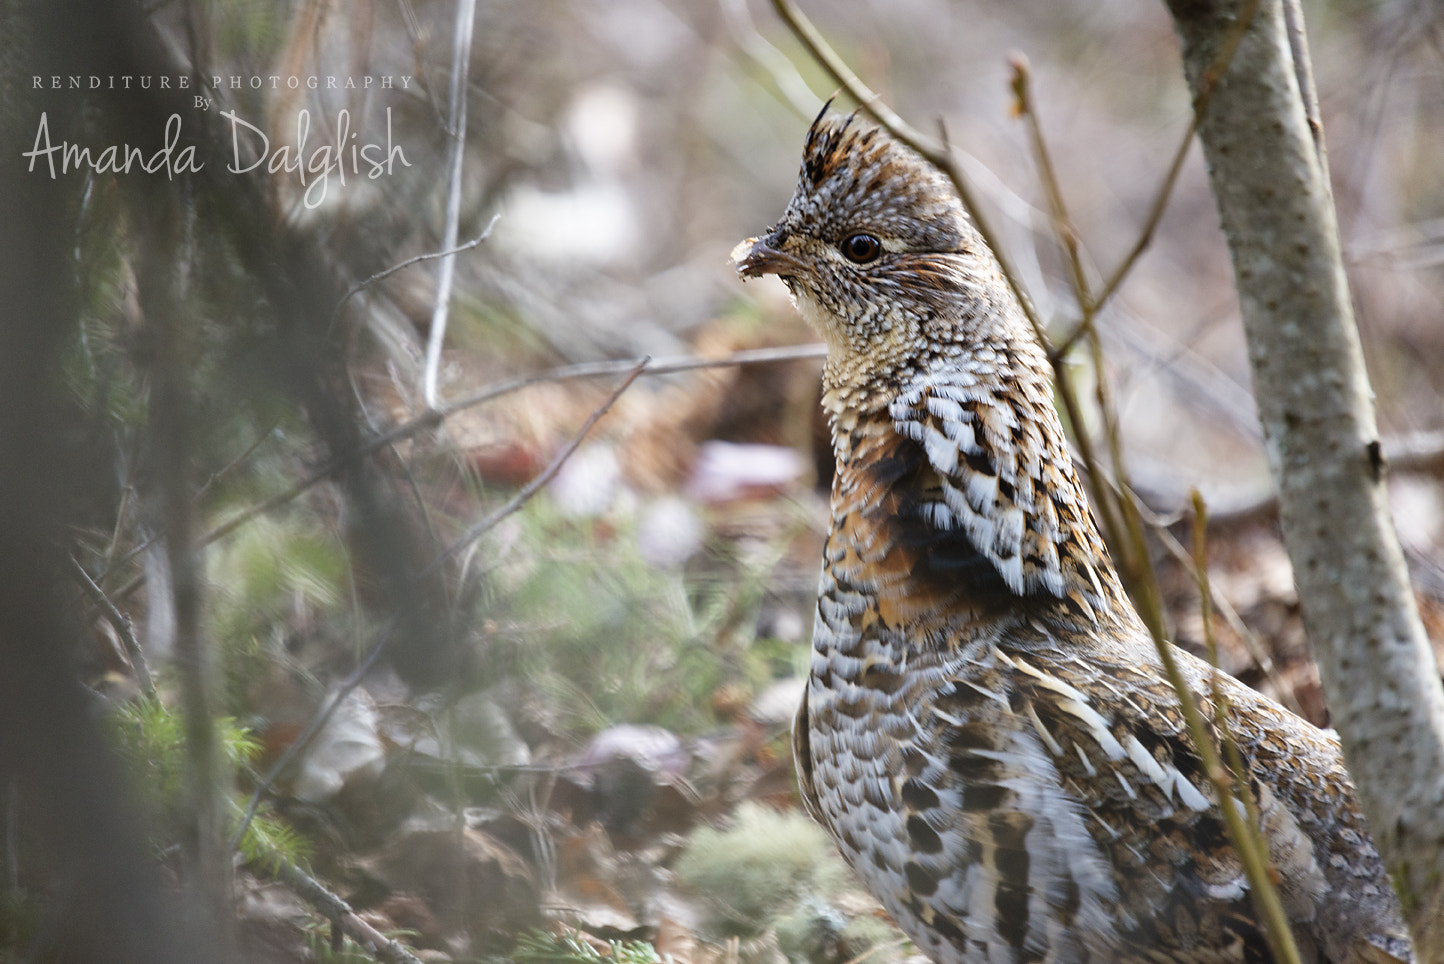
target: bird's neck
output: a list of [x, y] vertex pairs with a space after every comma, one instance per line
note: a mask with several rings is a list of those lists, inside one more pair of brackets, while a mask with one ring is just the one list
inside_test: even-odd
[[837, 471], [833, 491], [834, 527], [845, 526], [865, 549], [855, 555], [857, 566], [872, 565], [870, 581], [879, 597], [895, 597], [910, 612], [946, 610], [988, 618], [1022, 616], [1075, 628], [1136, 625], [1139, 619], [1124, 592], [1097, 529], [1056, 413], [1041, 351], [1024, 343], [970, 354], [935, 352], [926, 367], [891, 372], [870, 368], [865, 379], [850, 378], [851, 371], [828, 360], [823, 404], [830, 416]]

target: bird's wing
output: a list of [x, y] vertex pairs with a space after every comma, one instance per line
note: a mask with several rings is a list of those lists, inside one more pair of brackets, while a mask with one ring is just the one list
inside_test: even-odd
[[[1157, 674], [1146, 668], [1125, 679], [1131, 667], [1113, 667], [1114, 676], [1045, 655], [1031, 657], [995, 646], [938, 694], [927, 715], [923, 745], [945, 748], [935, 791], [941, 814], [951, 813], [964, 843], [951, 847], [950, 867], [921, 861], [921, 877], [982, 882], [969, 896], [995, 911], [997, 934], [1020, 948], [1037, 939], [1046, 947], [1074, 939], [1097, 959], [1128, 959], [1131, 952], [1155, 951], [1160, 961], [1191, 962], [1190, 949], [1232, 950], [1217, 960], [1272, 960], [1251, 903], [1248, 882], [1228, 840], [1222, 814], [1176, 711], [1170, 711]], [[1304, 848], [1285, 869], [1301, 878], [1295, 888], [1325, 886], [1308, 841], [1280, 802], [1264, 788], [1266, 813], [1280, 833]], [[1319, 894], [1299, 892], [1294, 904], [1311, 917]]]

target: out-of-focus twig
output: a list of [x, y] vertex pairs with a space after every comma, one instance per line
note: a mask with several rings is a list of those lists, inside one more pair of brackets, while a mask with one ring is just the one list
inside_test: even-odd
[[721, 9], [725, 23], [732, 36], [737, 49], [746, 57], [769, 75], [788, 104], [800, 117], [810, 118], [816, 114], [820, 101], [807, 85], [805, 80], [792, 63], [756, 29], [745, 0], [721, 0]]
[[281, 861], [276, 867], [262, 868], [329, 919], [341, 932], [350, 937], [368, 953], [385, 964], [422, 964], [421, 960], [402, 944], [385, 936], [360, 917], [344, 900], [289, 861]]
[[364, 659], [328, 696], [326, 700], [300, 733], [286, 748], [256, 786], [239, 823], [228, 841], [229, 851], [235, 852], [256, 814], [261, 802], [275, 782], [301, 754], [330, 719], [343, 700], [358, 686], [386, 648], [400, 624], [400, 616], [394, 616], [378, 636], [377, 641]]
[[250, 459], [272, 435], [280, 424], [280, 418], [271, 423], [269, 427], [259, 433], [253, 442], [241, 453], [224, 466], [209, 476], [199, 487], [194, 497], [198, 500], [216, 483]]
[[558, 367], [533, 375], [524, 376], [492, 384], [462, 396], [440, 407], [439, 413], [444, 417], [493, 399], [534, 385], [625, 374], [642, 364], [641, 375], [662, 375], [709, 368], [772, 363], [826, 358], [826, 347], [820, 343], [795, 346], [742, 350], [720, 356], [684, 355], [649, 360], [627, 359], [616, 361], [582, 363]]
[[[603, 404], [594, 411], [578, 432], [541, 472], [504, 504], [468, 529], [461, 537], [436, 556], [426, 567], [410, 578], [418, 583], [454, 554], [479, 538], [505, 518], [519, 509], [553, 478], [595, 425], [640, 375], [648, 359], [636, 363]], [[255, 788], [242, 819], [230, 839], [231, 850], [236, 848], [254, 817], [264, 796], [276, 781], [307, 747], [329, 720], [341, 703], [362, 680], [387, 646], [399, 624], [399, 618], [393, 618], [365, 658], [328, 697], [300, 734], [285, 750]]]
[[[825, 358], [827, 348], [819, 343], [796, 346], [744, 350], [717, 357], [689, 355], [664, 358], [586, 363], [558, 367], [541, 373], [507, 380], [484, 387], [401, 424], [305, 476], [284, 490], [253, 505], [207, 531], [200, 539], [201, 547], [217, 541], [259, 517], [294, 500], [316, 485], [333, 476], [350, 463], [397, 442], [438, 426], [453, 415], [491, 400], [535, 385], [627, 374], [640, 365], [640, 375], [664, 375], [696, 370]], [[125, 598], [143, 583], [144, 575], [138, 575], [115, 591], [115, 597]], [[116, 569], [136, 557], [147, 542], [125, 554], [115, 565]]]
[[433, 570], [444, 561], [479, 538], [504, 519], [519, 509], [552, 479], [597, 423], [642, 373], [649, 360], [645, 358], [636, 364], [603, 404], [594, 411], [575, 435], [540, 473], [519, 490], [512, 498], [469, 528], [463, 535], [444, 550], [423, 570], [423, 574]]
[[122, 614], [80, 563], [72, 557], [70, 561], [77, 581], [85, 592], [97, 605], [107, 620], [117, 632], [136, 677], [137, 682], [143, 694], [154, 699], [156, 692], [144, 653], [137, 640], [130, 619]]
[[405, 268], [417, 263], [433, 259], [450, 257], [478, 246], [489, 238], [501, 215], [494, 214], [482, 232], [470, 240], [450, 248], [435, 252], [428, 252], [408, 258], [370, 276], [353, 286], [338, 302], [332, 314], [329, 327], [334, 325], [344, 305], [353, 297], [367, 287]]
[[[1132, 247], [1101, 287], [1093, 304], [1094, 313], [1111, 298], [1151, 241], [1164, 212], [1199, 125], [1207, 111], [1218, 82], [1226, 72], [1239, 45], [1257, 13], [1260, 0], [1253, 0], [1246, 7], [1219, 49], [1207, 71], [1199, 93], [1193, 103], [1193, 116], [1155, 195], [1138, 237]], [[1061, 341], [1060, 345], [1071, 343], [1079, 333], [1075, 330]]]
[[448, 194], [442, 248], [446, 252], [440, 260], [435, 300], [428, 338], [423, 383], [423, 403], [428, 410], [438, 405], [438, 376], [449, 311], [449, 305], [455, 266], [455, 254], [460, 214], [467, 111], [467, 95], [471, 46], [475, 15], [475, 0], [457, 0], [449, 94], [449, 121]]

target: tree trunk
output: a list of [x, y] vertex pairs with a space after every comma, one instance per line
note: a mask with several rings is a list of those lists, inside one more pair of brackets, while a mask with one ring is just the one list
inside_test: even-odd
[[1414, 600], [1389, 510], [1370, 391], [1353, 315], [1321, 145], [1307, 118], [1299, 79], [1308, 73], [1295, 68], [1281, 0], [1261, 0], [1217, 86], [1208, 94], [1216, 64], [1249, 15], [1252, 0], [1168, 0], [1182, 41], [1186, 76], [1203, 114], [1198, 128], [1235, 270], [1259, 410], [1280, 502], [1283, 532], [1328, 702], [1370, 826], [1400, 892], [1421, 962], [1444, 962], [1444, 935], [1439, 924], [1444, 880], [1444, 692]]

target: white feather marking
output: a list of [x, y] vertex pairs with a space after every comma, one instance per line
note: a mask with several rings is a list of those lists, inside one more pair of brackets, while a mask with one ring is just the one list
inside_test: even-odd
[[1109, 824], [1093, 810], [1088, 810], [1084, 812], [1092, 818], [1109, 833], [1112, 838], [1117, 839], [1121, 836], [1120, 832]]
[[1244, 877], [1237, 877], [1226, 884], [1206, 884], [1203, 889], [1210, 897], [1222, 901], [1229, 901], [1241, 899], [1247, 891]]
[[1075, 750], [1083, 765], [1089, 777], [1097, 777], [1097, 771], [1081, 745], [1075, 742], [1074, 745]]
[[1177, 771], [1170, 767], [1171, 776], [1133, 734], [1128, 734], [1123, 744], [1128, 757], [1145, 777], [1161, 789], [1166, 798], [1171, 798], [1174, 780], [1178, 775]]
[[935, 384], [931, 386], [931, 393], [939, 397], [960, 402], [973, 400], [978, 394], [967, 390], [973, 383], [970, 378], [968, 385], [958, 384]]
[[1053, 755], [1058, 757], [1064, 754], [1061, 746], [1046, 728], [1039, 717], [1033, 705], [1030, 701], [1027, 708], [1031, 720], [1040, 737]]
[[1118, 781], [1125, 791], [1130, 799], [1137, 799], [1137, 794], [1132, 786], [1120, 771], [1114, 769], [1114, 773]]
[[955, 440], [961, 450], [966, 453], [973, 454], [981, 452], [974, 429], [970, 422], [961, 420], [955, 421], [950, 420], [943, 423], [943, 431], [949, 437]]
[[936, 528], [944, 530], [951, 530], [957, 527], [957, 521], [951, 509], [943, 503], [933, 502], [924, 504], [922, 511], [925, 521]]
[[1066, 586], [1061, 569], [1061, 564], [1056, 547], [1051, 541], [1046, 541], [1037, 546], [1037, 552], [1043, 562], [1040, 572], [1040, 578], [1047, 589], [1056, 596], [1063, 596], [1066, 591]]
[[[995, 549], [1000, 555], [1015, 555], [1020, 552], [1026, 521], [1024, 513], [1017, 508], [1011, 507], [999, 514], [998, 518]], [[1018, 565], [1021, 571], [1021, 560]]]
[[957, 469], [959, 452], [956, 444], [931, 425], [924, 427], [923, 443], [930, 463], [940, 472], [946, 475], [952, 475]]
[[997, 501], [998, 491], [998, 481], [996, 476], [984, 474], [980, 472], [968, 472], [964, 480], [969, 503], [976, 511], [984, 513], [990, 512]]
[[991, 555], [991, 560], [1004, 581], [1013, 592], [1020, 593], [1026, 591], [1022, 569], [1022, 558], [1016, 554], [1012, 554], [1003, 559]]
[[955, 715], [946, 712], [935, 706], [930, 708], [932, 715], [951, 726], [960, 727], [964, 725], [963, 720]]
[[962, 519], [976, 516], [975, 512], [960, 489], [948, 482], [945, 478], [942, 482], [943, 498], [958, 518]]
[[1122, 746], [1111, 732], [1106, 721], [1099, 713], [1086, 704], [1071, 700], [1065, 700], [1059, 703], [1059, 708], [1070, 713], [1083, 722], [1088, 731], [1098, 743], [1109, 760], [1115, 762], [1124, 758], [1126, 754]]
[[962, 406], [956, 401], [933, 394], [927, 396], [925, 404], [928, 411], [945, 422], [960, 421], [964, 418]]
[[959, 685], [965, 685], [979, 694], [992, 699], [1004, 706], [1008, 706], [1009, 702], [1007, 698], [1004, 694], [991, 690], [978, 684], [966, 679], [959, 679], [955, 681]]
[[1080, 704], [1089, 704], [1089, 698], [1079, 690], [1062, 680], [1041, 670], [1019, 657], [1011, 657], [995, 648], [994, 653], [1001, 661], [1036, 679], [1041, 687], [1057, 693]]
[[1180, 773], [1175, 785], [1177, 790], [1180, 803], [1184, 806], [1196, 812], [1204, 812], [1211, 808], [1210, 802], [1198, 789], [1195, 785]]

